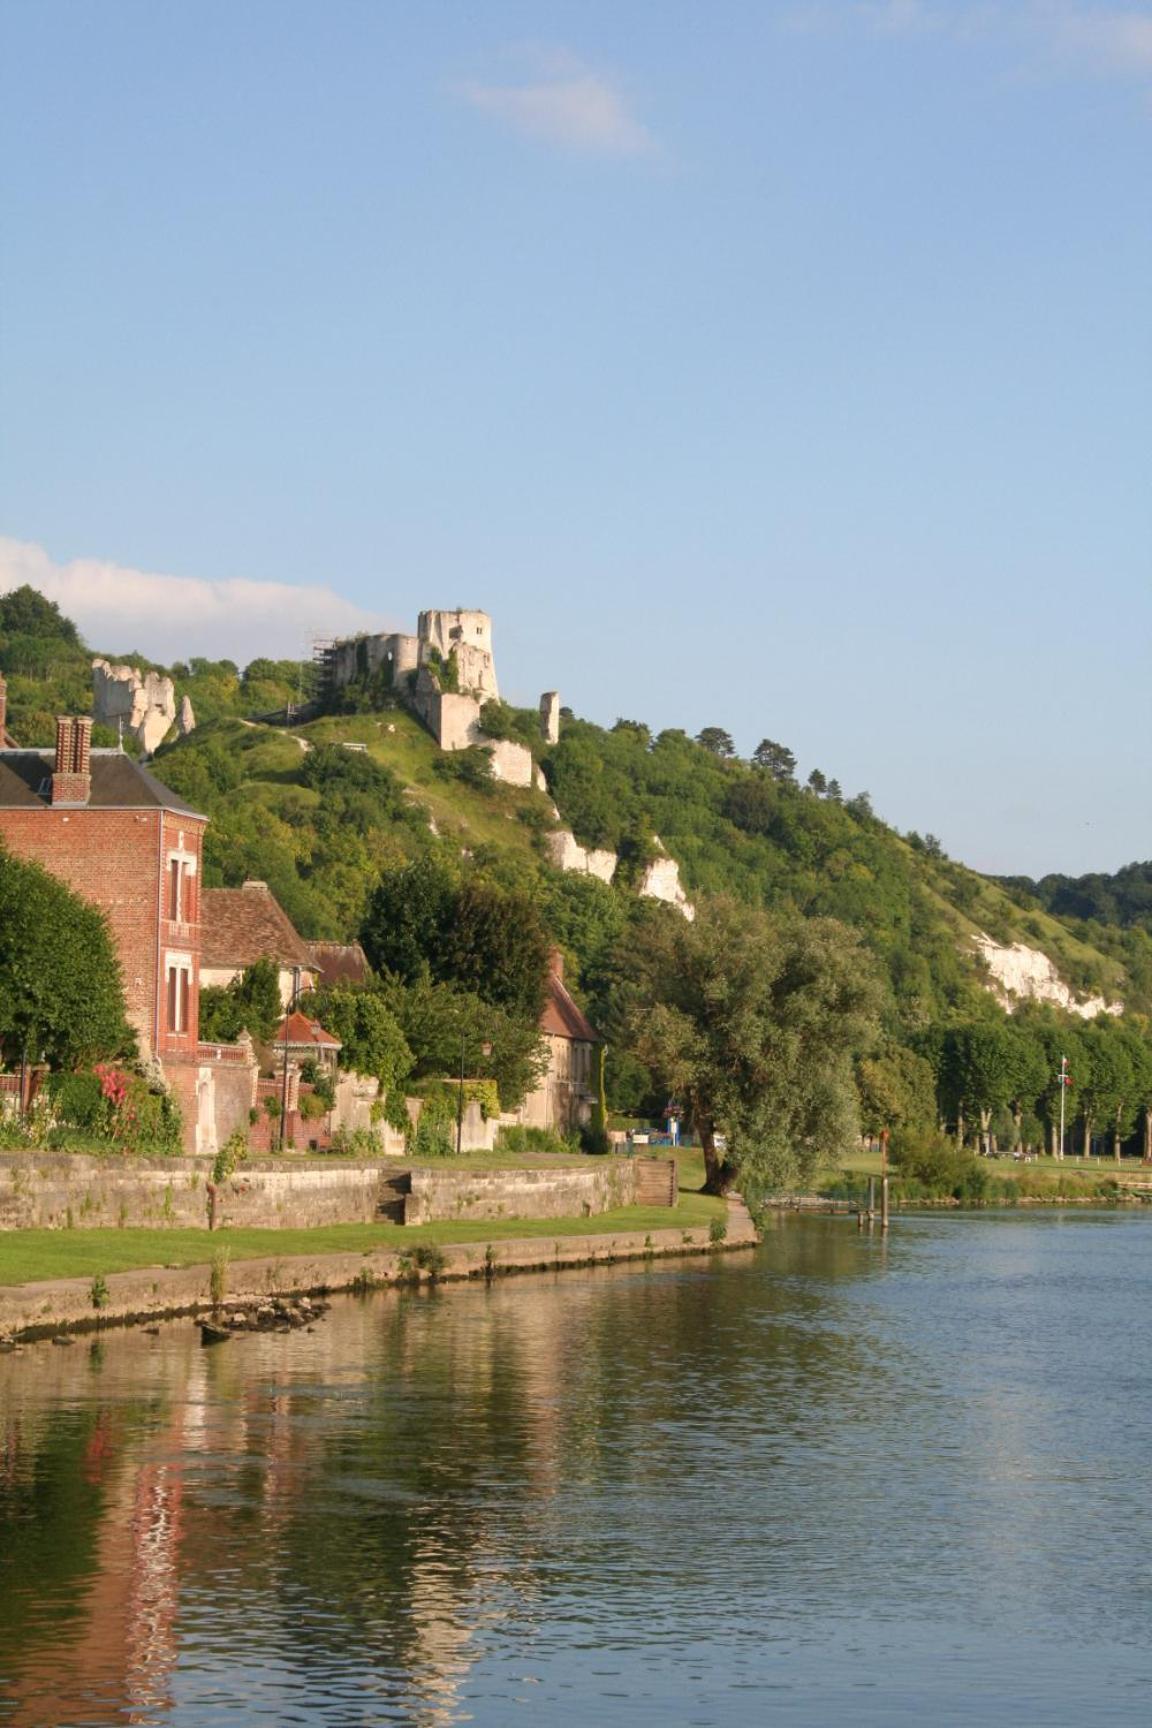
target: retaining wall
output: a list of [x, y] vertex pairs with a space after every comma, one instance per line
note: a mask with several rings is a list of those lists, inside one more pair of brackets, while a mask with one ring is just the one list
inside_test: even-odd
[[[48, 1152], [0, 1154], [0, 1229], [91, 1227], [203, 1227], [207, 1221], [210, 1162], [193, 1158], [139, 1158], [113, 1154], [106, 1158]], [[333, 1223], [369, 1222], [376, 1218], [382, 1169], [375, 1163], [352, 1164], [326, 1158], [323, 1162], [250, 1161], [219, 1188], [217, 1224], [267, 1228], [292, 1228]]]
[[413, 1169], [405, 1214], [405, 1224], [421, 1224], [439, 1220], [574, 1217], [589, 1216], [636, 1203], [636, 1170], [632, 1160], [598, 1159], [583, 1167], [566, 1167], [556, 1170], [528, 1168], [480, 1172], [455, 1172], [449, 1169]]

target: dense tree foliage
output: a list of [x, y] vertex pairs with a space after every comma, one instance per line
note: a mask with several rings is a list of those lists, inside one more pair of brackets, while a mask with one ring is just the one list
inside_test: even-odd
[[245, 1031], [258, 1043], [270, 1043], [283, 1016], [278, 967], [271, 959], [263, 958], [255, 962], [227, 986], [205, 986], [200, 990], [200, 1037], [209, 1042], [233, 1042]]
[[685, 1105], [702, 1139], [710, 1188], [720, 1192], [737, 1178], [750, 1194], [809, 1180], [819, 1163], [849, 1150], [859, 1130], [851, 1059], [873, 1032], [879, 994], [872, 965], [851, 932], [830, 920], [777, 919], [727, 900], [715, 900], [691, 923], [666, 910], [648, 919], [637, 937], [631, 964], [635, 1049]]
[[103, 916], [40, 866], [15, 858], [0, 846], [0, 1050], [9, 1063], [44, 1057], [55, 1067], [78, 1066], [131, 1051], [134, 1041], [126, 1022], [120, 968]]

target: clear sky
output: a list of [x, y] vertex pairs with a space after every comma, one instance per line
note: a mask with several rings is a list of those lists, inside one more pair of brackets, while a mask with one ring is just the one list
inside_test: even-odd
[[411, 625], [421, 606], [482, 606], [494, 615], [499, 676], [513, 700], [551, 686], [588, 718], [729, 729], [744, 754], [768, 734], [899, 826], [936, 832], [955, 856], [997, 872], [1106, 869], [1152, 855], [1149, 668], [1152, 638], [1152, 15], [1149, 0], [707, 0], [172, 0], [0, 2], [1, 380], [0, 588], [28, 578], [64, 599], [102, 647], [247, 656], [376, 619]]

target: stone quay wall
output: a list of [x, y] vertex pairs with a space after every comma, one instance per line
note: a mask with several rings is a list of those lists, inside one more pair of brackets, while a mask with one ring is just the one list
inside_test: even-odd
[[[123, 1227], [204, 1227], [207, 1222], [211, 1163], [195, 1158], [142, 1158], [118, 1153], [103, 1157], [45, 1152], [0, 1153], [0, 1229]], [[299, 1228], [332, 1223], [370, 1222], [377, 1217], [382, 1169], [375, 1163], [352, 1164], [326, 1159], [322, 1161], [252, 1161], [244, 1165], [218, 1189], [217, 1224], [262, 1228]]]
[[[271, 1296], [394, 1287], [431, 1279], [460, 1280], [688, 1255], [755, 1247], [759, 1239], [741, 1203], [729, 1201], [727, 1236], [717, 1243], [704, 1227], [517, 1239], [445, 1246], [442, 1265], [434, 1275], [413, 1270], [409, 1257], [393, 1250], [236, 1261], [227, 1266], [225, 1305], [244, 1306]], [[206, 1311], [213, 1307], [212, 1268], [205, 1264], [181, 1268], [156, 1267], [107, 1275], [106, 1298], [98, 1312], [93, 1309], [91, 1278], [56, 1280], [0, 1288], [0, 1342]]]
[[436, 1221], [562, 1218], [585, 1217], [636, 1204], [637, 1167], [632, 1159], [589, 1159], [589, 1167], [566, 1167], [556, 1170], [531, 1168], [497, 1170], [489, 1172], [455, 1172], [450, 1169], [414, 1169], [411, 1173], [411, 1189], [405, 1205], [405, 1224], [416, 1225]]

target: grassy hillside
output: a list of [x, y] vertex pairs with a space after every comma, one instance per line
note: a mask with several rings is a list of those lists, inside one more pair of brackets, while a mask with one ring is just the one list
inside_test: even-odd
[[[286, 730], [260, 721], [298, 695], [300, 670], [292, 663], [195, 660], [165, 669], [193, 702], [200, 725], [191, 737], [161, 748], [156, 771], [209, 815], [206, 880], [233, 885], [250, 876], [266, 879], [304, 934], [337, 939], [355, 937], [380, 870], [439, 848], [466, 855], [505, 885], [534, 887], [548, 903], [554, 931], [574, 952], [578, 982], [593, 971], [595, 932], [620, 931], [641, 870], [662, 845], [678, 862], [689, 895], [728, 894], [744, 902], [835, 917], [857, 928], [882, 963], [891, 987], [891, 1015], [903, 1031], [989, 1009], [977, 935], [1042, 950], [1074, 991], [1117, 999], [1142, 1012], [1152, 1012], [1152, 935], [1144, 906], [1147, 869], [1077, 884], [1052, 876], [1040, 884], [986, 879], [945, 857], [932, 838], [897, 834], [874, 815], [865, 794], [843, 802], [834, 787], [816, 792], [670, 730], [653, 737], [642, 723], [622, 720], [608, 730], [567, 715], [557, 747], [534, 743], [551, 795], [493, 784], [477, 751], [445, 756], [410, 713], [376, 694], [349, 692], [348, 711]], [[69, 622], [31, 590], [0, 598], [0, 666], [9, 678], [9, 726], [23, 743], [50, 744], [55, 714], [89, 707], [91, 654]], [[615, 848], [622, 859], [615, 888], [556, 874], [545, 861], [544, 835], [563, 824], [585, 844]], [[536, 735], [532, 714], [502, 708], [500, 727], [526, 739]]]

